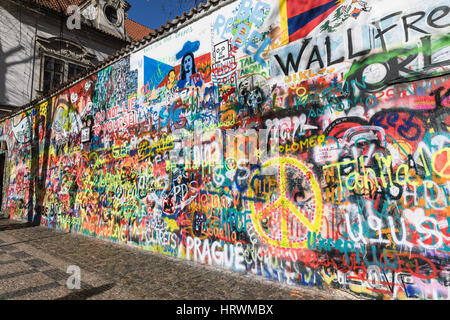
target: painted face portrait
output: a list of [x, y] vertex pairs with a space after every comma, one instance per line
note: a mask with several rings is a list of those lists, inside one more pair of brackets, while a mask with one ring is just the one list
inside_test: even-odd
[[176, 74], [174, 70], [171, 70], [168, 75], [168, 82], [167, 87], [170, 91], [173, 88], [177, 81], [176, 78]]
[[178, 82], [178, 87], [183, 88], [187, 85], [192, 85], [194, 84], [192, 79], [191, 76], [196, 74], [197, 72], [193, 52], [188, 52], [190, 53], [186, 53], [182, 59], [181, 64], [181, 74], [180, 79]]

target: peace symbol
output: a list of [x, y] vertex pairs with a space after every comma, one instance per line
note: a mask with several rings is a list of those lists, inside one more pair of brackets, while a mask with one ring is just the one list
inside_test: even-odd
[[[249, 200], [249, 206], [251, 210], [251, 219], [254, 228], [262, 240], [267, 242], [273, 246], [285, 248], [301, 248], [306, 247], [308, 232], [318, 232], [320, 227], [322, 215], [322, 196], [319, 185], [312, 170], [310, 169], [298, 159], [291, 157], [282, 157], [269, 160], [262, 165], [262, 170], [277, 172], [277, 184], [275, 192], [270, 190], [265, 203]], [[249, 198], [253, 199], [258, 196], [258, 192], [249, 186], [248, 193]], [[257, 174], [260, 170], [256, 170], [253, 174], [252, 178]], [[293, 198], [293, 190], [297, 190]]]

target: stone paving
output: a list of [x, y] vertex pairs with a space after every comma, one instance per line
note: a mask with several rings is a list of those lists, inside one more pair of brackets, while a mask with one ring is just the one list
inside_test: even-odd
[[[44, 227], [31, 226], [24, 222], [12, 220], [0, 217], [0, 299], [71, 299], [82, 300], [89, 299], [140, 300], [144, 299], [161, 300], [331, 300], [354, 300], [359, 299], [347, 293], [330, 289], [321, 290], [307, 287], [296, 287], [267, 280], [253, 276], [224, 270], [151, 252], [82, 235], [54, 230]], [[66, 272], [71, 265], [79, 266], [81, 273], [81, 289], [68, 289], [66, 284], [71, 274]]]

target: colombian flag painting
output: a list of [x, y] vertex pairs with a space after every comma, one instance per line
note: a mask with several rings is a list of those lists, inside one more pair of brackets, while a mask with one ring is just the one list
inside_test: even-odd
[[281, 41], [283, 45], [293, 41], [305, 37], [324, 20], [341, 4], [345, 1], [343, 0], [279, 0], [280, 10], [280, 19], [282, 31], [282, 37]]

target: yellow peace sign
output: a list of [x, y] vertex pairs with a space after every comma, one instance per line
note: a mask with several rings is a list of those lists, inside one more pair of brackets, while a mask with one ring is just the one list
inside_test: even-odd
[[[261, 238], [273, 246], [285, 248], [301, 248], [306, 247], [306, 243], [308, 231], [314, 232], [318, 232], [321, 224], [322, 212], [322, 196], [319, 185], [312, 170], [310, 169], [298, 159], [290, 157], [281, 157], [268, 160], [262, 166], [263, 169], [274, 168], [278, 168], [277, 179], [278, 185], [277, 190], [278, 196], [274, 199], [269, 199], [270, 203], [266, 205], [250, 200], [249, 206], [251, 210], [251, 218], [254, 228]], [[296, 199], [291, 199], [286, 194], [288, 187], [289, 181], [296, 178], [302, 181], [306, 181], [307, 187], [302, 186], [304, 199], [305, 192], [311, 195], [307, 200], [295, 203]], [[257, 196], [251, 186], [248, 190], [249, 199]], [[250, 181], [252, 181], [258, 170], [253, 173]]]

